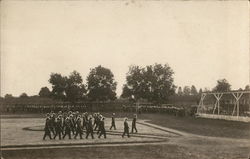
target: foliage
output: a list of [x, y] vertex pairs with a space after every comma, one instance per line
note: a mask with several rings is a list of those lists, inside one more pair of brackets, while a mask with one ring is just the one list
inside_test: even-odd
[[249, 91], [250, 89], [250, 85], [246, 85], [245, 88], [246, 91]]
[[57, 99], [61, 99], [64, 100], [66, 99], [66, 95], [65, 91], [67, 84], [67, 77], [60, 75], [62, 74], [56, 73], [52, 73], [50, 76], [49, 83], [53, 84], [52, 85], [52, 92], [51, 92], [53, 97]]
[[191, 90], [189, 86], [185, 86], [183, 90], [183, 94], [186, 95], [190, 95], [191, 94]]
[[191, 87], [191, 93], [190, 91], [191, 95], [198, 95], [198, 93], [196, 88], [193, 84]]
[[6, 94], [4, 98], [13, 98], [13, 95], [11, 94]]
[[178, 87], [178, 90], [177, 95], [182, 96], [183, 94], [182, 87]]
[[49, 81], [52, 85], [52, 96], [57, 99], [65, 100], [67, 101], [74, 102], [85, 97], [86, 89], [84, 85], [83, 83], [82, 85], [82, 78], [80, 74], [76, 71], [74, 71], [68, 76], [70, 77], [63, 76], [60, 74], [56, 73], [52, 73], [50, 77]]
[[199, 93], [200, 96], [203, 91], [202, 90], [202, 89], [203, 88], [200, 88]]
[[43, 87], [40, 89], [39, 96], [42, 97], [50, 97], [51, 96], [51, 92], [48, 87]]
[[126, 83], [123, 88], [122, 97], [128, 98], [136, 100], [142, 99], [146, 99], [151, 102], [161, 103], [167, 100], [170, 95], [174, 94], [176, 87], [173, 83], [174, 79], [173, 78], [174, 71], [168, 66], [168, 64], [163, 65], [159, 64], [153, 64], [155, 65], [151, 65], [144, 67], [146, 68], [141, 68], [138, 66], [130, 66], [129, 71], [127, 74], [126, 79]]
[[27, 98], [29, 96], [25, 93], [22, 93], [20, 96], [20, 98]]
[[231, 90], [231, 86], [227, 80], [225, 79], [219, 79], [221, 80], [217, 80], [217, 84], [215, 88], [212, 90], [215, 92], [226, 92]]
[[99, 65], [99, 66], [92, 69], [91, 70], [87, 78], [87, 83], [88, 93], [87, 95], [90, 100], [94, 101], [98, 101], [115, 100], [116, 98], [116, 92], [115, 94], [117, 84], [114, 79], [114, 76], [110, 69], [103, 67]]
[[78, 72], [74, 71], [69, 75], [69, 76], [66, 81], [66, 86], [65, 90], [66, 98], [67, 100], [72, 102], [76, 101], [80, 99], [83, 99], [85, 97], [86, 89], [84, 84], [82, 84], [83, 81], [81, 76]]

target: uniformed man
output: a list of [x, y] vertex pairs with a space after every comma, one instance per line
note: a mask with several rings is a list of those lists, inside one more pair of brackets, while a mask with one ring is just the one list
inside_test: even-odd
[[68, 135], [70, 140], [71, 138], [71, 127], [69, 118], [67, 117], [65, 121], [65, 130], [63, 138], [64, 139], [66, 135]]
[[100, 116], [101, 118], [100, 113], [97, 113], [94, 120], [95, 120], [95, 125], [94, 123], [95, 126], [94, 131], [95, 131], [99, 128], [100, 118]]
[[70, 130], [71, 130], [74, 135], [75, 133], [75, 123], [73, 118], [73, 114], [72, 113], [69, 117]]
[[94, 139], [93, 132], [92, 118], [92, 116], [90, 116], [87, 124], [87, 127], [86, 140], [88, 137], [90, 133], [93, 140]]
[[81, 121], [81, 117], [79, 114], [76, 121], [76, 133], [74, 137], [76, 140], [76, 138], [78, 135], [79, 134], [81, 140], [82, 138], [82, 128]]
[[128, 137], [130, 137], [129, 132], [129, 128], [127, 120], [129, 119], [125, 118], [124, 121], [124, 131], [122, 137], [126, 136], [125, 135], [126, 133]]
[[99, 139], [103, 134], [105, 139], [106, 138], [106, 134], [105, 125], [105, 121], [104, 123], [105, 118], [103, 116], [99, 124], [99, 127], [100, 133], [98, 137]]
[[44, 141], [47, 135], [48, 136], [49, 136], [50, 139], [53, 139], [51, 137], [49, 125], [50, 123], [50, 119], [48, 116], [46, 119], [44, 131], [45, 132], [43, 138]]
[[58, 135], [59, 136], [59, 140], [61, 140], [61, 135], [63, 130], [62, 127], [62, 118], [61, 120], [62, 116], [59, 115], [56, 119], [55, 127], [55, 131], [56, 133], [54, 137], [54, 140], [57, 136]]
[[50, 122], [49, 127], [50, 125], [50, 130], [53, 134], [53, 135], [57, 134], [55, 132], [55, 121], [56, 115], [52, 110], [50, 117]]
[[132, 123], [132, 129], [131, 133], [135, 132], [134, 131], [135, 129], [136, 134], [138, 132], [136, 127], [136, 123], [137, 115], [135, 113], [134, 116]]
[[116, 130], [115, 119], [115, 113], [113, 113], [112, 116], [112, 120], [110, 130], [114, 127], [114, 130]]
[[103, 117], [99, 112], [97, 122], [97, 127], [98, 131], [97, 129], [97, 134], [99, 134], [100, 130], [100, 124]]
[[87, 124], [87, 120], [86, 113], [83, 113], [82, 118], [82, 124], [83, 122], [82, 126], [82, 130], [83, 129], [87, 130], [86, 126]]
[[94, 113], [93, 115], [94, 125], [93, 123], [93, 128], [96, 128], [97, 126], [97, 113]]

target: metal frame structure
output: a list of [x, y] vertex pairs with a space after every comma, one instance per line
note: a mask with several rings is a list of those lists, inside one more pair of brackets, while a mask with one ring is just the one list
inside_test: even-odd
[[232, 117], [235, 113], [235, 108], [237, 113], [238, 114], [236, 114], [238, 118], [239, 116], [239, 108], [240, 106], [239, 101], [241, 98], [243, 94], [249, 94], [250, 97], [250, 91], [231, 91], [229, 92], [202, 92], [201, 97], [198, 108], [197, 109], [197, 114], [201, 113], [199, 112], [201, 108], [204, 108], [204, 100], [207, 95], [213, 95], [215, 97], [216, 101], [214, 105], [213, 114], [215, 114], [216, 107], [217, 109], [218, 107], [217, 115], [220, 115], [220, 99], [221, 99], [223, 95], [227, 94], [231, 94], [234, 98], [235, 99], [234, 102], [234, 108], [232, 113]]

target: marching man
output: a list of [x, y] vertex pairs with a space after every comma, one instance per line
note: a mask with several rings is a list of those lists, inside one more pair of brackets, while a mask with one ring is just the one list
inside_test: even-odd
[[128, 137], [130, 137], [129, 132], [129, 128], [127, 120], [129, 119], [125, 118], [124, 121], [124, 131], [122, 136], [123, 138], [126, 133]]
[[132, 123], [132, 129], [131, 133], [135, 132], [134, 131], [135, 129], [136, 133], [138, 132], [136, 127], [136, 123], [137, 115], [135, 113], [134, 116]]
[[115, 119], [115, 113], [113, 113], [112, 116], [112, 120], [110, 130], [114, 127], [114, 130], [116, 130]]

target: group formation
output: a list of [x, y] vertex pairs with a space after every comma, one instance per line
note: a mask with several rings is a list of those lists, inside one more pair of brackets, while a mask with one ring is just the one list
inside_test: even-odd
[[[94, 133], [95, 131], [98, 136], [98, 138], [102, 137], [106, 138], [105, 119], [105, 117], [99, 113], [96, 113], [90, 114], [86, 112], [81, 114], [78, 110], [74, 112], [70, 111], [62, 113], [62, 110], [57, 113], [51, 112], [46, 114], [46, 118], [44, 132], [43, 140], [45, 140], [47, 136], [51, 139], [56, 139], [58, 136], [59, 140], [64, 139], [67, 135], [70, 140], [73, 134], [74, 139], [76, 139], [79, 135], [80, 139], [83, 139], [84, 130], [85, 130], [86, 136], [85, 135], [86, 140], [91, 134], [91, 138], [94, 139]], [[127, 116], [124, 120], [124, 130], [122, 134], [123, 138], [126, 134], [129, 138], [130, 137], [128, 120]], [[132, 121], [132, 128], [131, 133], [138, 132], [136, 127], [136, 123], [137, 117], [135, 113], [133, 120]], [[112, 114], [112, 119], [110, 129], [110, 131], [113, 127], [115, 131], [116, 129], [115, 117], [115, 113]]]

